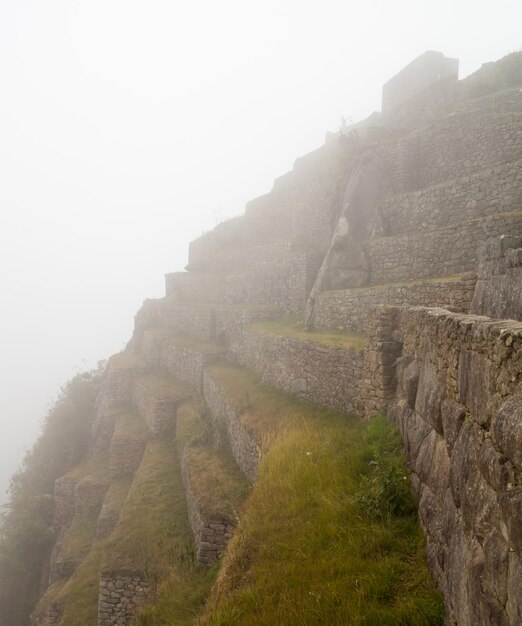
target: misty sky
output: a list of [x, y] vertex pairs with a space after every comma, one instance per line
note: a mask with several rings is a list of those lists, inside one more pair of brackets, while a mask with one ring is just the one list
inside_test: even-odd
[[274, 178], [290, 169], [295, 158], [323, 144], [326, 130], [338, 130], [341, 116], [356, 122], [380, 107], [381, 85], [426, 48], [461, 58], [460, 77], [522, 46], [522, 3], [518, 0], [370, 1], [246, 1], [0, 0], [0, 264], [2, 348], [0, 354], [0, 491], [4, 492], [10, 475], [37, 434], [42, 419], [61, 385], [72, 375], [123, 348], [131, 333], [134, 314], [144, 298], [163, 296], [163, 273], [185, 267], [188, 242], [226, 217], [241, 213], [246, 201], [270, 190]]

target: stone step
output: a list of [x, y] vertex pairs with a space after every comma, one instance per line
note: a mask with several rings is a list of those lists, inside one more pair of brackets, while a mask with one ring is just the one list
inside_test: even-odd
[[522, 212], [516, 211], [461, 222], [446, 228], [379, 238], [368, 240], [363, 245], [366, 251], [370, 267], [370, 285], [380, 285], [418, 279], [451, 276], [466, 272], [476, 272], [481, 249], [488, 238], [505, 234], [522, 235]]
[[180, 457], [189, 518], [194, 538], [197, 562], [203, 564], [211, 564], [222, 554], [236, 527], [240, 510], [248, 491], [248, 484], [230, 454], [223, 448], [217, 450], [212, 447], [207, 429], [197, 407], [193, 405], [184, 407], [178, 411], [176, 440]]
[[146, 374], [135, 378], [133, 386], [133, 404], [153, 434], [162, 433], [175, 426], [177, 408], [191, 396], [191, 391], [186, 384], [169, 376], [157, 374]]
[[452, 224], [458, 224], [466, 220], [481, 218], [500, 213], [522, 210], [522, 161], [518, 160], [481, 171], [472, 175], [454, 179], [416, 191], [394, 195], [386, 200], [380, 209], [385, 232], [391, 235], [403, 234], [446, 227]]
[[405, 305], [438, 307], [443, 306], [459, 312], [469, 312], [475, 289], [477, 278], [475, 272], [440, 278], [414, 280], [407, 282], [403, 282], [341, 290], [326, 291], [317, 295], [314, 303], [313, 326], [319, 329], [338, 329], [346, 331], [367, 332], [373, 310], [380, 304], [399, 306]]

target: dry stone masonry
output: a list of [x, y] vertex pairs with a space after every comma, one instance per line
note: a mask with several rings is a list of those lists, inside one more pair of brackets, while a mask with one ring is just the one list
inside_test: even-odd
[[[134, 334], [127, 350], [109, 360], [106, 386], [99, 401], [91, 454], [109, 451], [111, 488], [103, 480], [87, 482], [63, 477], [55, 484], [55, 544], [51, 580], [69, 575], [75, 565], [60, 559], [60, 545], [75, 517], [98, 515], [98, 538], [110, 537], [127, 490], [116, 481], [131, 480], [141, 461], [146, 440], [176, 426], [178, 406], [191, 394], [208, 408], [212, 443], [199, 439], [197, 445], [230, 450], [237, 467], [251, 483], [255, 483], [262, 458], [264, 436], [248, 427], [248, 397], [243, 408], [229, 398], [213, 366], [222, 357], [258, 373], [264, 382], [312, 403], [369, 418], [383, 412], [400, 425], [426, 539], [429, 570], [445, 598], [447, 626], [521, 626], [522, 614], [522, 54], [515, 54], [485, 67], [463, 81], [457, 80], [458, 62], [429, 51], [384, 86], [382, 113], [328, 136], [323, 147], [297, 160], [292, 170], [275, 181], [272, 191], [248, 203], [244, 215], [220, 225], [191, 243], [187, 271], [166, 274], [166, 298], [146, 301], [136, 316]], [[206, 509], [200, 479], [190, 462], [190, 448], [181, 449], [183, 479], [198, 562], [207, 565], [223, 553], [237, 520]], [[99, 577], [98, 626], [129, 626], [154, 587], [141, 572], [109, 572]], [[285, 313], [298, 314], [315, 333], [297, 336], [266, 330], [253, 322], [276, 318]], [[357, 347], [320, 341], [322, 329], [364, 333], [367, 342]], [[135, 406], [153, 435], [119, 423], [118, 413]], [[62, 624], [60, 608], [52, 604], [46, 614], [33, 616], [33, 624]]]
[[99, 584], [98, 619], [98, 626], [128, 626], [135, 614], [138, 608], [143, 605], [147, 597], [149, 590], [149, 583], [138, 575], [123, 575], [110, 576], [101, 576]]

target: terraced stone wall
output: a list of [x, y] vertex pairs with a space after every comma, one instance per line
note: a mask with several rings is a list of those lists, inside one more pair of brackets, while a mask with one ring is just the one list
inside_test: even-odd
[[272, 260], [257, 265], [255, 271], [239, 272], [228, 274], [218, 273], [180, 272], [166, 275], [166, 296], [174, 296], [179, 303], [200, 303], [220, 305], [260, 305], [269, 303], [285, 311], [301, 312], [322, 261], [321, 255], [316, 252], [306, 252], [288, 249], [287, 254], [279, 263], [274, 264]]
[[140, 606], [145, 602], [149, 589], [149, 583], [140, 575], [133, 575], [119, 574], [114, 576], [104, 575], [100, 576], [98, 608], [98, 626], [128, 626]]
[[424, 229], [437, 229], [446, 227], [451, 223], [459, 223], [458, 229], [462, 228], [459, 222], [485, 217], [498, 213], [522, 210], [522, 161], [494, 166], [490, 169], [461, 178], [455, 179], [418, 191], [391, 196], [383, 204], [381, 210], [387, 234], [391, 235], [418, 231], [420, 226]]
[[466, 272], [474, 272], [477, 268], [481, 248], [489, 237], [498, 237], [506, 233], [522, 236], [522, 213], [515, 214], [499, 214], [479, 220], [470, 220], [461, 224], [457, 228], [453, 226], [444, 229], [406, 234], [369, 240], [365, 245], [369, 256], [371, 268], [371, 284], [383, 284], [423, 278], [449, 276]]
[[522, 156], [522, 115], [518, 112], [504, 112], [500, 109], [494, 112], [481, 112], [458, 114], [439, 119], [428, 131], [418, 132], [418, 155], [419, 189], [449, 180], [460, 178], [505, 162], [520, 160]]
[[217, 518], [206, 516], [203, 512], [194, 490], [192, 487], [186, 452], [185, 450], [182, 456], [182, 471], [183, 481], [187, 502], [189, 519], [193, 533], [196, 551], [196, 558], [199, 563], [208, 565], [216, 561], [225, 548], [232, 536], [235, 529], [235, 525], [234, 521], [225, 517]]
[[472, 306], [472, 312], [481, 315], [486, 315], [494, 318], [522, 320], [522, 237], [507, 236], [489, 240], [484, 247], [481, 261], [479, 265], [479, 278]]
[[390, 412], [401, 427], [412, 472], [414, 489], [419, 500], [419, 512], [427, 538], [429, 567], [445, 597], [449, 623], [512, 626], [522, 623], [522, 535], [519, 522], [522, 509], [522, 324], [453, 313], [442, 309], [406, 308], [398, 311], [396, 336], [400, 337], [403, 347], [397, 366], [397, 393]]
[[231, 345], [230, 357], [238, 364], [258, 373], [264, 382], [303, 399], [328, 408], [332, 408], [351, 413], [357, 412], [358, 390], [363, 368], [364, 354], [361, 350], [334, 347], [299, 339], [258, 332], [244, 332], [240, 340]]
[[369, 333], [372, 325], [371, 316], [375, 307], [383, 303], [396, 306], [406, 304], [417, 306], [437, 306], [448, 305], [458, 311], [465, 312], [469, 311], [473, 297], [477, 278], [475, 274], [471, 273], [456, 278], [443, 281], [419, 281], [409, 284], [387, 285], [347, 290], [327, 291], [320, 294], [316, 297], [314, 309], [314, 327], [319, 328], [334, 328], [349, 331], [357, 331]]
[[241, 422], [240, 417], [229, 403], [209, 372], [205, 372], [204, 376], [203, 395], [206, 404], [211, 412], [212, 420], [213, 437], [216, 445], [221, 443], [224, 429], [234, 458], [238, 466], [250, 482], [254, 483], [257, 478], [261, 453], [260, 442], [256, 441], [252, 433], [248, 431]]
[[161, 361], [163, 366], [171, 375], [180, 380], [186, 382], [199, 392], [201, 391], [203, 380], [203, 372], [205, 367], [218, 359], [222, 354], [222, 350], [218, 349], [210, 351], [204, 351], [194, 348], [177, 345], [173, 343], [167, 343], [163, 348]]

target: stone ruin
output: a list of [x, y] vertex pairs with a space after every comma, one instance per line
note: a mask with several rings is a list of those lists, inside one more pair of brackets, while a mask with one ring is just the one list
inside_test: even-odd
[[[223, 223], [190, 244], [187, 271], [166, 274], [166, 298], [146, 301], [137, 318], [130, 348], [137, 360], [130, 366], [110, 366], [106, 406], [133, 405], [155, 433], [176, 420], [177, 398], [146, 387], [142, 375], [150, 368], [179, 377], [205, 402], [210, 412], [212, 437], [226, 439], [238, 468], [251, 483], [256, 481], [262, 443], [244, 428], [212, 373], [211, 364], [220, 357], [258, 373], [264, 382], [310, 402], [368, 418], [383, 412], [400, 425], [426, 540], [430, 572], [445, 597], [447, 625], [518, 626], [522, 622], [522, 55], [508, 57], [489, 67], [459, 82], [457, 60], [427, 51], [387, 83], [383, 90], [383, 111], [346, 132], [330, 135], [322, 147], [296, 161], [292, 170], [275, 181], [272, 191], [248, 203], [243, 216]], [[141, 603], [148, 587], [140, 573], [122, 574], [100, 581], [100, 624], [128, 624], [133, 608]], [[337, 329], [365, 337], [364, 347], [325, 346], [307, 339], [257, 331], [251, 324], [287, 313], [301, 316], [310, 330]], [[184, 478], [196, 544], [204, 562], [215, 559], [234, 530], [231, 518], [203, 519], [184, 454]], [[135, 471], [137, 442], [129, 442], [129, 463], [118, 439], [117, 460], [122, 472]], [[518, 79], [498, 87], [489, 79], [514, 62], [521, 68]], [[72, 515], [74, 493], [62, 480], [61, 518]], [[192, 344], [174, 342], [159, 328], [191, 339]], [[100, 429], [100, 438], [110, 440], [110, 428]]]

